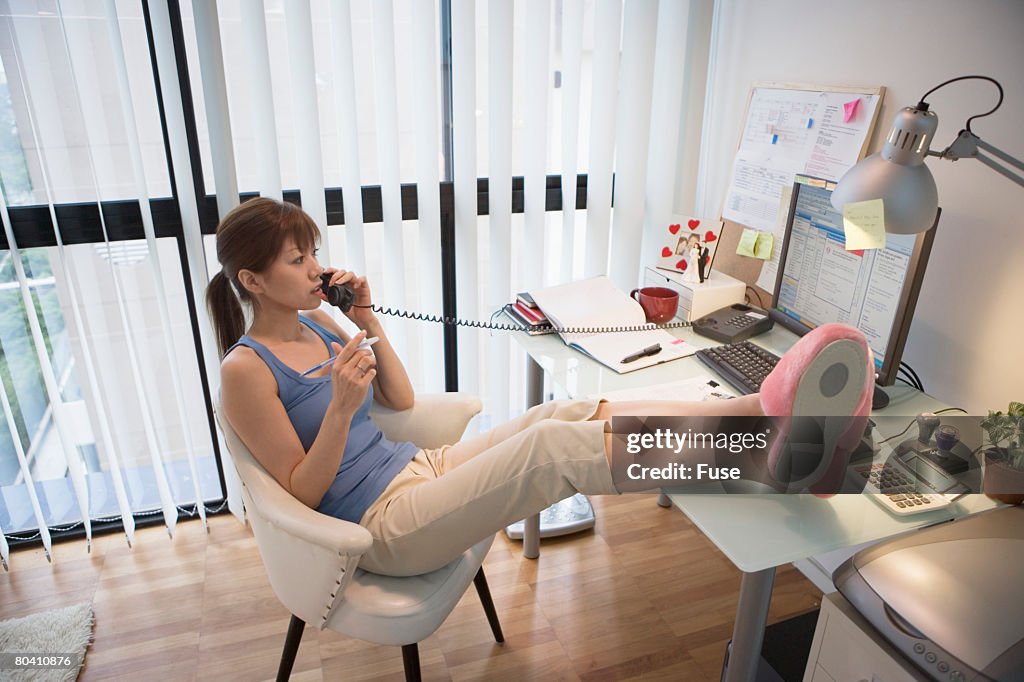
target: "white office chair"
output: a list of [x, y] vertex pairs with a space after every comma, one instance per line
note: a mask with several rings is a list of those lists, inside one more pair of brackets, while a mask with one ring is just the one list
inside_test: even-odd
[[[271, 586], [279, 600], [292, 614], [277, 676], [278, 681], [288, 680], [306, 622], [377, 644], [402, 646], [406, 680], [420, 680], [418, 642], [433, 633], [449, 615], [472, 581], [475, 585], [497, 643], [504, 640], [481, 565], [493, 541], [493, 535], [480, 542], [445, 567], [428, 574], [408, 577], [389, 577], [369, 573], [357, 568], [360, 557], [371, 545], [371, 533], [359, 525], [324, 515], [305, 506], [279, 485], [254, 458], [224, 418], [219, 400], [215, 412], [243, 487], [243, 501]], [[447, 393], [417, 397], [413, 409], [397, 412], [376, 406], [370, 412], [387, 437], [395, 441], [409, 440], [426, 449], [458, 441], [470, 419], [482, 408], [479, 399], [465, 394]]]

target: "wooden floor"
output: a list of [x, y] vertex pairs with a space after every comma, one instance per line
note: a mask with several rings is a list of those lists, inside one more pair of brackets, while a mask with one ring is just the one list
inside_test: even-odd
[[[499, 533], [484, 566], [507, 641], [495, 645], [475, 591], [471, 588], [440, 630], [419, 645], [424, 680], [622, 680], [627, 679], [718, 680], [725, 643], [730, 636], [741, 574], [678, 510], [658, 508], [652, 495], [593, 498], [598, 520], [597, 529], [564, 538], [544, 540], [539, 560], [524, 560], [520, 545]], [[83, 541], [55, 545], [55, 563], [49, 566], [41, 549], [14, 550], [9, 573], [0, 575], [0, 618], [14, 617], [90, 600], [95, 612], [95, 636], [79, 680], [273, 680], [289, 617], [269, 588], [251, 532], [230, 515], [211, 518], [207, 535], [197, 521], [182, 522], [171, 541], [162, 527], [139, 530], [134, 549], [129, 550], [122, 535], [100, 536], [87, 556]], [[400, 649], [378, 646], [306, 627], [291, 679], [296, 681], [403, 679]], [[793, 568], [778, 570], [769, 622], [812, 610], [822, 594]]]

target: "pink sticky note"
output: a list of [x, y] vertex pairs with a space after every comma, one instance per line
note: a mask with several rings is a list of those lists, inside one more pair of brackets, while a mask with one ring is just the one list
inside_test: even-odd
[[850, 122], [851, 120], [856, 114], [860, 100], [857, 98], [855, 99], [844, 103], [844, 122]]

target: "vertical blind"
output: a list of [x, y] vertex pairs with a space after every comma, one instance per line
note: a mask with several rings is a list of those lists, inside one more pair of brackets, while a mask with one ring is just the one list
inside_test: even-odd
[[[452, 0], [454, 175], [459, 282], [459, 312], [463, 317], [485, 318], [520, 291], [605, 273], [624, 291], [638, 285], [645, 257], [644, 235], [660, 226], [676, 208], [679, 167], [697, 159], [679, 159], [678, 146], [684, 80], [692, 75], [684, 69], [691, 3], [636, 0], [572, 0], [525, 2]], [[523, 409], [523, 354], [507, 335], [477, 335], [469, 340], [465, 331], [459, 336], [460, 387], [484, 392], [486, 413], [498, 422]], [[467, 192], [477, 177], [487, 177], [488, 216], [475, 220], [475, 198]], [[561, 178], [562, 215], [546, 210], [548, 177]], [[577, 174], [587, 175], [586, 211], [575, 211]], [[522, 177], [521, 213], [513, 213], [512, 177]], [[460, 67], [462, 61], [476, 54], [475, 64]]]
[[[157, 515], [172, 535], [182, 514], [197, 514], [205, 525], [204, 499], [221, 497], [212, 451], [176, 245], [156, 236], [150, 198], [168, 194], [167, 173], [156, 112], [153, 82], [141, 13], [110, 0], [105, 3], [10, 3], [0, 18], [0, 42], [4, 87], [2, 106], [13, 114], [12, 139], [5, 139], [0, 210], [7, 246], [0, 269], [3, 429], [1, 527], [20, 540], [37, 536], [50, 557], [53, 530], [83, 529], [89, 547], [95, 522], [119, 521], [129, 544], [134, 540], [135, 515]], [[54, 246], [21, 248], [11, 213], [24, 205], [40, 205], [48, 215]], [[138, 209], [142, 238], [134, 241], [114, 240], [112, 233], [123, 228], [122, 213], [107, 201], [129, 199]], [[82, 238], [82, 222], [98, 224], [99, 240]], [[81, 220], [57, 219], [71, 200]], [[9, 546], [6, 537], [0, 549], [6, 566]]]
[[[213, 190], [220, 217], [249, 192], [279, 198], [293, 191], [322, 230], [321, 263], [368, 274], [377, 304], [431, 314], [441, 314], [441, 212], [451, 210], [454, 220], [458, 315], [468, 319], [487, 319], [516, 293], [582, 276], [609, 274], [622, 290], [636, 286], [645, 257], [644, 235], [676, 208], [678, 189], [680, 124], [701, 125], [683, 113], [684, 80], [695, 77], [684, 65], [691, 3], [636, 0], [450, 0], [451, 118], [444, 116], [442, 4], [432, 0], [226, 0], [180, 4], [189, 75], [178, 70], [168, 3], [158, 0], [147, 3], [173, 177], [182, 224], [181, 248], [195, 299], [201, 302], [209, 276], [217, 270], [212, 236], [200, 230], [204, 193]], [[146, 452], [152, 465], [162, 514], [171, 531], [181, 508], [166, 456], [166, 430], [175, 423], [187, 457], [190, 495], [202, 501], [198, 453], [213, 447], [194, 415], [196, 384], [165, 372], [166, 384], [151, 384], [145, 368], [155, 353], [174, 366], [203, 364], [213, 396], [219, 391], [218, 364], [210, 324], [201, 305], [194, 312], [204, 353], [201, 357], [137, 330], [130, 293], [141, 276], [152, 280], [155, 327], [177, 325], [171, 281], [184, 274], [155, 262], [162, 246], [154, 231], [149, 199], [160, 195], [146, 136], [136, 123], [153, 114], [139, 104], [154, 93], [154, 83], [137, 81], [122, 24], [141, 27], [141, 18], [114, 0], [106, 0], [103, 16], [110, 57], [75, 53], [74, 24], [58, 11], [73, 99], [88, 138], [99, 102], [84, 86], [102, 64], [112, 64], [122, 146], [132, 172], [126, 197], [139, 201], [146, 263], [129, 280], [104, 226], [105, 277], [113, 284], [112, 310], [142, 428], [131, 457]], [[523, 409], [522, 355], [508, 334], [462, 329], [458, 335], [459, 389], [484, 394], [485, 424], [506, 419]], [[90, 336], [71, 292], [67, 300], [92, 421], [129, 539], [133, 509], [119, 433], [124, 429], [94, 358], [105, 351]], [[87, 467], [76, 449], [59, 383], [30, 302], [34, 284], [22, 270], [5, 197], [0, 207], [15, 275], [58, 434], [62, 435], [70, 484], [88, 532], [89, 490]], [[419, 392], [443, 390], [441, 326], [390, 317], [384, 320]], [[5, 378], [4, 412], [30, 507], [47, 548], [46, 489], [30, 484], [32, 474]], [[41, 21], [5, 17], [5, 72], [36, 88], [22, 41], [47, 42], [30, 32]], [[80, 290], [89, 285], [64, 255], [52, 196], [47, 202], [57, 237], [55, 277]], [[202, 178], [193, 177], [183, 92], [194, 100]], [[105, 161], [87, 158], [94, 202], [102, 197]], [[242, 509], [232, 466], [225, 466], [228, 504], [239, 515]], [[42, 140], [35, 163], [43, 172], [55, 163]], [[332, 187], [341, 189], [344, 219], [326, 202]], [[379, 185], [380, 207], [364, 206], [363, 190]], [[586, 209], [576, 210], [577, 177], [586, 178]], [[454, 205], [443, 207], [441, 183], [452, 184]], [[415, 187], [416, 206], [403, 206], [404, 185]], [[451, 148], [445, 146], [444, 125], [450, 125]]]

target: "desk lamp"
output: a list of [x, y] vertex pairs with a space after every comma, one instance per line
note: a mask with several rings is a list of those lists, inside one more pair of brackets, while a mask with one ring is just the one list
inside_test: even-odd
[[[914, 107], [906, 107], [897, 113], [882, 151], [860, 161], [842, 177], [832, 195], [831, 204], [840, 212], [845, 204], [875, 199], [883, 199], [885, 228], [889, 233], [910, 234], [926, 231], [934, 224], [938, 205], [936, 184], [924, 161], [928, 155], [953, 161], [973, 157], [1023, 187], [1024, 176], [999, 164], [995, 159], [980, 152], [985, 152], [1020, 170], [1024, 170], [1024, 163], [983, 141], [971, 131], [971, 120], [994, 113], [1003, 101], [1003, 89], [997, 81], [985, 76], [962, 76], [947, 81], [928, 91]], [[999, 100], [990, 111], [970, 117], [954, 141], [942, 153], [930, 151], [930, 144], [937, 128], [938, 118], [924, 100], [933, 92], [950, 83], [968, 79], [990, 80], [999, 90]]]

